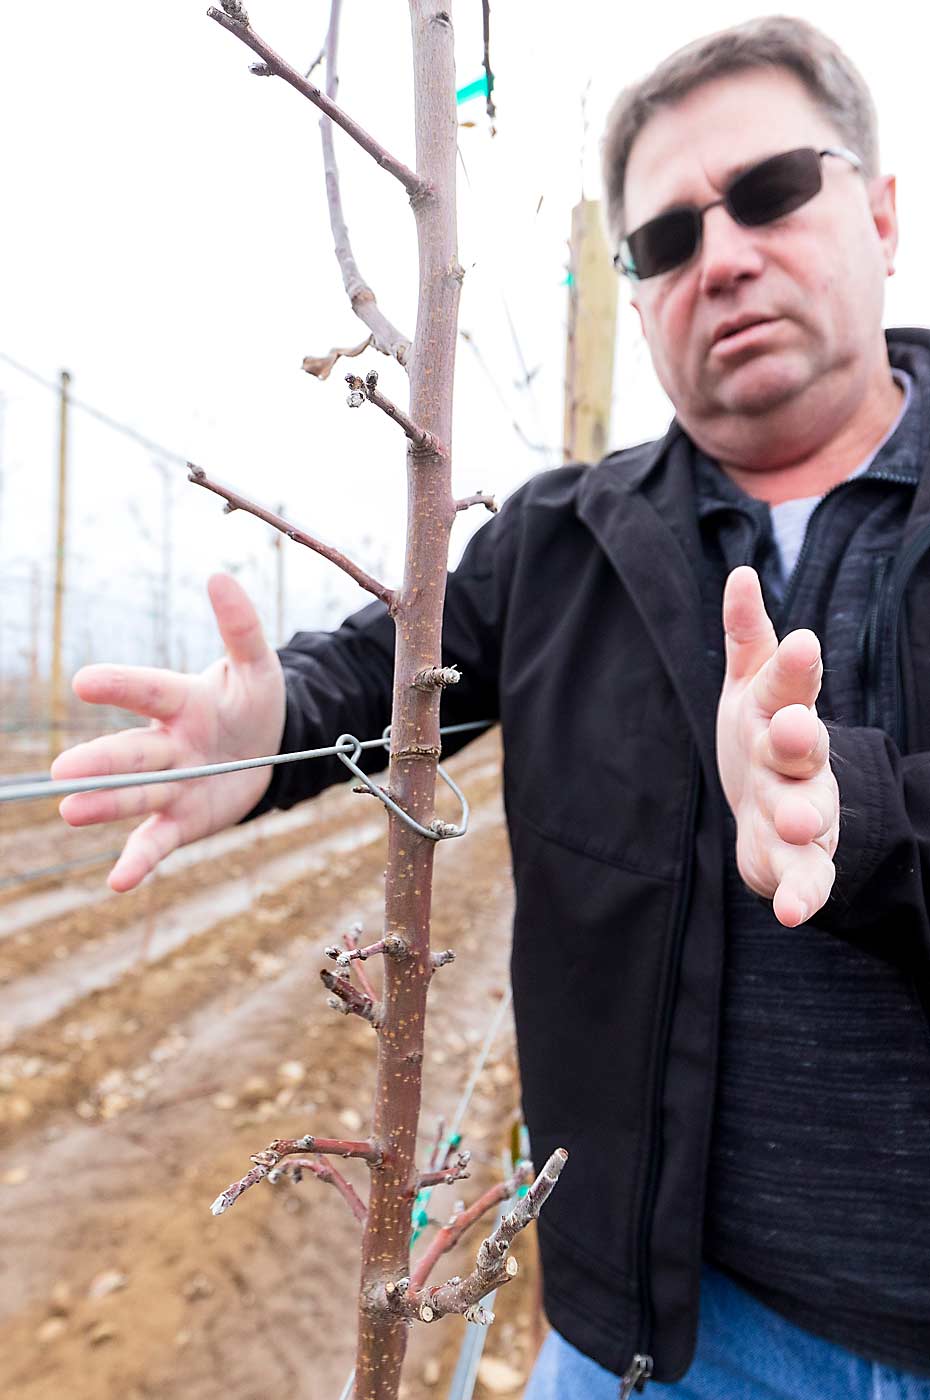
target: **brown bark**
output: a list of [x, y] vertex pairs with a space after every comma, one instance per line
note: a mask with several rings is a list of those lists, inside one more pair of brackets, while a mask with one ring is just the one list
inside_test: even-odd
[[[391, 815], [386, 883], [385, 934], [398, 933], [410, 949], [407, 958], [385, 960], [382, 1025], [380, 1029], [373, 1136], [385, 1146], [385, 1165], [373, 1174], [363, 1251], [355, 1400], [396, 1400], [408, 1328], [403, 1318], [385, 1312], [376, 1300], [386, 1284], [407, 1275], [411, 1226], [409, 1193], [417, 1178], [415, 1151], [420, 1102], [424, 1019], [431, 972], [429, 923], [434, 842], [421, 838]], [[454, 354], [462, 270], [457, 261], [455, 199], [456, 122], [453, 35], [448, 6], [435, 0], [410, 0], [414, 60], [416, 172], [431, 194], [413, 201], [419, 248], [420, 290], [416, 330], [410, 357], [410, 420], [439, 443], [451, 443]], [[407, 451], [408, 521], [405, 576], [395, 600], [396, 650], [389, 787], [401, 807], [425, 826], [432, 820], [439, 738], [439, 692], [416, 688], [415, 675], [440, 663], [442, 613], [450, 529], [455, 515], [449, 454], [409, 442]]]
[[[357, 933], [345, 937], [348, 954], [329, 948], [338, 970], [320, 973], [336, 1008], [368, 1019], [377, 1036], [377, 1069], [370, 1141], [354, 1143], [305, 1137], [278, 1141], [252, 1159], [255, 1168], [213, 1203], [217, 1212], [262, 1178], [310, 1170], [337, 1185], [361, 1220], [363, 1205], [352, 1201], [334, 1170], [296, 1154], [310, 1152], [362, 1156], [370, 1167], [371, 1185], [363, 1236], [354, 1400], [397, 1400], [409, 1323], [457, 1311], [476, 1321], [489, 1321], [479, 1300], [517, 1272], [508, 1250], [514, 1234], [534, 1217], [557, 1177], [566, 1154], [555, 1153], [527, 1196], [482, 1244], [473, 1274], [433, 1288], [423, 1287], [429, 1270], [421, 1264], [414, 1289], [410, 1285], [411, 1204], [422, 1186], [465, 1176], [468, 1154], [440, 1162], [438, 1145], [427, 1173], [419, 1173], [415, 1158], [420, 1102], [426, 1004], [432, 973], [453, 959], [451, 951], [430, 951], [430, 913], [433, 861], [438, 838], [461, 834], [459, 828], [434, 821], [434, 798], [440, 748], [439, 709], [442, 688], [459, 680], [456, 669], [441, 667], [441, 630], [450, 531], [458, 510], [475, 503], [495, 510], [493, 499], [480, 493], [456, 502], [451, 485], [452, 392], [459, 294], [463, 274], [457, 258], [455, 196], [457, 122], [452, 27], [448, 0], [410, 0], [415, 92], [416, 171], [403, 168], [254, 34], [239, 0], [223, 0], [224, 11], [209, 13], [263, 57], [266, 72], [281, 76], [324, 110], [406, 185], [415, 217], [419, 255], [419, 297], [416, 333], [405, 357], [411, 389], [406, 411], [379, 393], [376, 373], [347, 376], [353, 408], [368, 400], [397, 422], [407, 436], [408, 526], [403, 584], [393, 592], [352, 575], [388, 602], [396, 631], [390, 764], [386, 789], [401, 811], [425, 830], [416, 832], [390, 808], [383, 933], [379, 941], [360, 949]], [[502, 1197], [499, 1190], [487, 1194], [429, 1248], [429, 1267], [469, 1223]], [[360, 964], [376, 953], [382, 953], [382, 989], [377, 997]], [[197, 472], [193, 479], [268, 520], [269, 516]], [[334, 63], [339, 0], [334, 0], [327, 56]], [[362, 990], [346, 975], [354, 968]]]

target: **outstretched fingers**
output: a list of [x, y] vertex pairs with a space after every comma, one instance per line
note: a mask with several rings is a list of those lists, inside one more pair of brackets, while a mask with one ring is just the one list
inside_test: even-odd
[[778, 645], [776, 634], [765, 608], [758, 576], [749, 566], [740, 566], [729, 574], [725, 587], [723, 601], [723, 619], [726, 645], [727, 679], [731, 681], [742, 681], [752, 678], [775, 652]]
[[161, 813], [157, 813], [151, 816], [131, 833], [119, 858], [108, 876], [108, 884], [114, 891], [122, 893], [135, 888], [162, 860], [182, 843], [181, 831], [177, 821]]
[[[175, 766], [177, 745], [167, 732], [157, 726], [127, 730], [77, 745], [59, 755], [51, 765], [52, 780], [63, 780], [158, 771]], [[73, 794], [64, 798], [58, 807], [61, 815], [70, 826], [81, 826], [117, 820], [163, 809], [176, 796], [177, 785], [168, 783]]]
[[166, 731], [156, 726], [130, 729], [102, 736], [76, 745], [58, 755], [53, 762], [50, 772], [53, 780], [62, 780], [157, 771], [174, 765], [176, 744]]
[[59, 813], [69, 826], [78, 827], [117, 821], [164, 810], [176, 800], [183, 787], [180, 783], [167, 782], [67, 795], [59, 805]]
[[825, 726], [813, 709], [801, 704], [793, 704], [776, 711], [759, 740], [759, 757], [772, 772], [787, 778], [804, 779], [812, 777], [825, 770], [829, 756], [829, 737]]
[[256, 664], [266, 659], [271, 653], [257, 612], [248, 594], [230, 574], [218, 573], [208, 579], [208, 593], [224, 645], [231, 660], [239, 664]]
[[145, 717], [166, 722], [174, 718], [183, 707], [190, 692], [190, 678], [180, 673], [161, 668], [116, 665], [107, 663], [98, 663], [81, 668], [73, 677], [72, 688], [81, 700], [91, 703], [114, 706]]
[[790, 706], [813, 706], [820, 692], [823, 671], [820, 644], [815, 633], [807, 629], [799, 629], [787, 635], [778, 646], [777, 650], [756, 675], [752, 683], [752, 695], [759, 709], [764, 715], [773, 716], [778, 711]]
[[773, 899], [773, 910], [777, 919], [786, 927], [795, 927], [804, 922], [824, 906], [829, 898], [835, 878], [835, 867], [830, 857], [820, 844], [812, 842], [804, 846], [789, 849], [780, 862], [779, 881]]

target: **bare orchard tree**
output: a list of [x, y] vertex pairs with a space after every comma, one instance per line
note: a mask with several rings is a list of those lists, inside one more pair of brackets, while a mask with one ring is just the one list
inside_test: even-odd
[[[325, 379], [340, 356], [359, 354], [371, 345], [406, 366], [410, 382], [408, 410], [395, 406], [378, 389], [376, 372], [348, 376], [350, 405], [372, 404], [396, 422], [407, 437], [408, 523], [404, 579], [400, 590], [387, 588], [341, 554], [190, 465], [191, 480], [225, 498], [227, 508], [249, 511], [337, 564], [387, 606], [396, 626], [396, 646], [389, 774], [386, 788], [373, 785], [357, 765], [358, 743], [345, 737], [340, 755], [364, 785], [383, 801], [388, 812], [389, 840], [383, 937], [368, 947], [329, 948], [336, 967], [321, 974], [336, 1007], [367, 1020], [377, 1035], [377, 1077], [370, 1136], [360, 1142], [309, 1135], [275, 1141], [252, 1158], [253, 1168], [213, 1202], [214, 1214], [223, 1213], [247, 1188], [264, 1179], [310, 1174], [336, 1187], [363, 1228], [355, 1400], [391, 1400], [397, 1396], [409, 1325], [456, 1313], [477, 1322], [491, 1320], [480, 1301], [518, 1271], [509, 1250], [514, 1237], [536, 1215], [557, 1179], [567, 1155], [559, 1149], [534, 1181], [529, 1163], [456, 1216], [411, 1264], [411, 1209], [420, 1189], [466, 1176], [468, 1158], [438, 1147], [424, 1171], [415, 1162], [427, 995], [431, 977], [452, 956], [430, 952], [430, 913], [433, 858], [438, 841], [462, 834], [462, 828], [435, 819], [434, 800], [440, 746], [439, 707], [441, 689], [459, 679], [455, 668], [441, 666], [441, 628], [449, 536], [457, 511], [475, 503], [496, 509], [492, 500], [479, 494], [457, 502], [452, 495], [450, 449], [454, 359], [458, 302], [463, 273], [457, 259], [455, 205], [456, 116], [452, 26], [448, 0], [410, 0], [415, 84], [416, 170], [394, 158], [335, 104], [339, 0], [333, 0], [328, 40], [326, 93], [282, 60], [254, 30], [240, 0], [225, 0], [210, 16], [257, 54], [252, 72], [280, 77], [321, 109], [328, 204], [339, 263], [353, 308], [371, 332], [363, 344], [305, 360], [307, 371]], [[415, 219], [419, 252], [419, 298], [416, 331], [412, 343], [389, 322], [357, 269], [343, 220], [331, 125], [338, 124], [407, 190]], [[469, 1276], [431, 1284], [432, 1269], [467, 1228], [523, 1186], [529, 1189], [482, 1243]], [[361, 1158], [370, 1170], [370, 1191], [367, 1205], [327, 1157]], [[380, 996], [365, 975], [363, 963], [379, 955], [384, 970]]]

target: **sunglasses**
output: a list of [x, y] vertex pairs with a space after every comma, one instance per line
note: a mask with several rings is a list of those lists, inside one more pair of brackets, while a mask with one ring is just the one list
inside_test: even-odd
[[791, 213], [812, 199], [822, 188], [822, 160], [826, 155], [846, 160], [856, 169], [861, 169], [862, 161], [846, 148], [800, 148], [766, 159], [739, 174], [728, 186], [722, 197], [703, 206], [683, 205], [675, 207], [648, 221], [621, 240], [620, 249], [614, 259], [615, 266], [633, 280], [642, 280], [671, 270], [685, 263], [698, 251], [702, 239], [703, 217], [708, 210], [722, 205], [739, 225], [751, 227], [764, 225]]

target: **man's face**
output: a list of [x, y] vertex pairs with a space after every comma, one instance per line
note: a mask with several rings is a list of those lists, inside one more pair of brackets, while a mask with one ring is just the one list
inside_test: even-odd
[[[822, 163], [823, 188], [811, 201], [771, 225], [740, 227], [721, 205], [704, 214], [702, 246], [687, 264], [634, 284], [634, 299], [659, 378], [683, 425], [701, 445], [721, 456], [734, 436], [743, 445], [788, 414], [803, 417], [831, 402], [851, 400], [868, 385], [880, 344], [884, 280], [891, 270], [896, 243], [893, 182], [885, 176], [868, 182], [845, 161], [827, 156]], [[685, 203], [701, 206], [719, 198], [736, 173], [755, 162], [796, 148], [841, 146], [843, 141], [794, 75], [785, 69], [756, 69], [709, 82], [649, 120], [633, 144], [625, 181], [626, 226], [629, 231], [672, 206]], [[748, 319], [761, 323], [732, 337], [722, 333], [725, 326]]]

